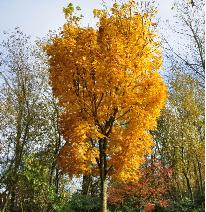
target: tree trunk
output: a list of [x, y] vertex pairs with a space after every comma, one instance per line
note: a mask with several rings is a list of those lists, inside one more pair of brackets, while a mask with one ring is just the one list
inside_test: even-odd
[[92, 177], [89, 175], [90, 176], [84, 175], [83, 175], [82, 190], [82, 194], [84, 195], [88, 195], [89, 193], [89, 192], [91, 185], [92, 181]]
[[203, 196], [204, 194], [203, 183], [201, 169], [201, 164], [199, 160], [197, 158], [198, 170], [200, 181], [200, 189]]
[[15, 204], [15, 195], [16, 197], [15, 193], [14, 188], [13, 186], [11, 192], [10, 206], [10, 211], [12, 212], [14, 210]]
[[188, 189], [188, 193], [192, 202], [193, 204], [194, 202], [193, 193], [189, 178], [188, 177], [186, 172], [184, 170], [183, 173], [185, 177]]
[[106, 178], [102, 180], [101, 178], [101, 212], [107, 212], [107, 185]]
[[104, 139], [100, 139], [99, 144], [100, 157], [99, 160], [100, 177], [101, 183], [101, 212], [107, 212], [107, 184], [106, 180], [107, 174], [107, 166], [106, 153], [106, 149], [107, 143], [106, 138], [102, 138]]

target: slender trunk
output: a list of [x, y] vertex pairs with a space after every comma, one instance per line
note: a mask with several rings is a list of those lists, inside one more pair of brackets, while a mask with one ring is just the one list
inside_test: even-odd
[[90, 176], [83, 175], [82, 190], [82, 194], [84, 195], [88, 195], [89, 193], [89, 192], [91, 185], [92, 181], [92, 177], [89, 175]]
[[199, 160], [197, 158], [198, 170], [200, 182], [201, 197], [202, 200], [201, 201], [201, 207], [204, 208], [204, 194], [203, 183], [201, 169], [201, 164]]
[[101, 139], [100, 139], [99, 143], [100, 157], [99, 166], [100, 172], [101, 188], [101, 212], [107, 212], [107, 184], [106, 180], [107, 174], [107, 169], [106, 152], [106, 148], [107, 142], [105, 138]]
[[197, 158], [198, 170], [200, 181], [200, 187], [202, 195], [204, 194], [203, 183], [201, 169], [201, 164], [199, 160]]
[[55, 192], [58, 196], [59, 192], [59, 185], [60, 175], [59, 170], [60, 169], [56, 168], [55, 182]]
[[190, 183], [190, 181], [188, 177], [186, 172], [184, 170], [183, 173], [185, 177], [188, 189], [188, 193], [192, 202], [194, 202], [193, 193]]
[[17, 202], [16, 195], [16, 187], [18, 180], [18, 172], [17, 174], [20, 165], [21, 159], [21, 152], [20, 152], [22, 148], [21, 149], [20, 139], [18, 139], [16, 143], [14, 165], [14, 167], [12, 171], [12, 176], [9, 187], [10, 187], [9, 190], [10, 195], [11, 193], [10, 202], [10, 211], [13, 211], [15, 206], [15, 202]]
[[[18, 104], [18, 111], [16, 125], [16, 131], [17, 129], [16, 136], [16, 142], [15, 140], [16, 145], [15, 147], [14, 166], [12, 172], [12, 176], [10, 188], [11, 197], [10, 202], [10, 211], [13, 211], [15, 206], [15, 205], [18, 201], [16, 194], [16, 188], [19, 176], [18, 175], [18, 171], [21, 165], [22, 158], [24, 147], [28, 137], [30, 124], [31, 119], [30, 116], [28, 102], [26, 102], [25, 95], [23, 100], [19, 97], [21, 97], [21, 94], [17, 97], [20, 98]], [[23, 118], [25, 115], [25, 111], [24, 107], [27, 106], [28, 112], [26, 119], [26, 124], [24, 128], [23, 124]], [[25, 93], [25, 90], [21, 91]]]
[[107, 136], [99, 140], [99, 161], [97, 161], [99, 167], [101, 184], [101, 212], [107, 212], [107, 175], [109, 168], [108, 170], [107, 163], [107, 157], [106, 153], [107, 147], [107, 138], [110, 134], [112, 130], [113, 125], [115, 120], [115, 117], [118, 111], [118, 108], [114, 108], [113, 113], [109, 119], [106, 122], [103, 128], [101, 128], [102, 134]]
[[106, 179], [101, 179], [101, 212], [107, 212], [107, 184]]
[[13, 210], [15, 206], [15, 195], [16, 197], [15, 193], [14, 186], [12, 186], [11, 194], [10, 205], [10, 211], [14, 211]]

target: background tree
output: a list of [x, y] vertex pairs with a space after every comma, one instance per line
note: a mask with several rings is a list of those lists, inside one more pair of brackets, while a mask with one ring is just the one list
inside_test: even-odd
[[198, 81], [193, 79], [191, 76], [179, 73], [171, 82], [170, 92], [167, 107], [163, 113], [159, 121], [158, 128], [155, 135], [156, 145], [156, 157], [159, 157], [165, 164], [170, 165], [173, 169], [173, 176], [172, 181], [174, 190], [171, 198], [178, 202], [188, 197], [193, 205], [193, 206], [197, 207], [201, 205], [203, 208], [204, 202], [204, 129], [204, 93]]
[[201, 0], [197, 0], [193, 3], [183, 0], [175, 1], [173, 8], [175, 15], [174, 19], [176, 24], [169, 23], [170, 29], [167, 28], [168, 33], [165, 46], [165, 55], [171, 63], [170, 65], [173, 70], [180, 70], [191, 75], [196, 78], [202, 87], [204, 87], [205, 71], [205, 12], [204, 10], [205, 6], [205, 2]]
[[152, 138], [148, 132], [156, 127], [156, 118], [160, 115], [160, 110], [164, 105], [166, 94], [166, 88], [161, 77], [158, 72], [162, 64], [161, 52], [154, 25], [152, 18], [154, 14], [153, 8], [148, 6], [146, 11], [141, 12], [137, 9], [135, 1], [130, 1], [121, 5], [115, 3], [110, 10], [94, 10], [94, 15], [99, 19], [97, 30], [90, 27], [83, 28], [79, 26], [79, 18], [72, 15], [74, 9], [71, 3], [64, 11], [68, 21], [65, 25], [61, 33], [54, 38], [52, 42], [46, 46], [46, 50], [49, 57], [50, 71], [50, 78], [55, 96], [58, 97], [59, 103], [64, 109], [61, 118], [62, 131], [66, 142], [60, 153], [59, 161], [63, 171], [73, 175], [79, 176], [80, 174], [89, 175], [100, 175], [101, 185], [101, 199], [102, 211], [107, 211], [107, 185], [106, 181], [108, 176], [112, 176], [113, 179], [123, 181], [136, 179], [139, 166], [144, 161], [144, 155], [150, 151], [152, 144]]
[[111, 183], [109, 190], [109, 203], [115, 206], [116, 210], [118, 209], [122, 211], [134, 211], [141, 208], [146, 208], [150, 203], [155, 209], [155, 206], [167, 207], [170, 203], [170, 190], [172, 189], [171, 185], [172, 169], [168, 167], [165, 167], [161, 161], [157, 159], [153, 160], [154, 159], [148, 159], [147, 161], [141, 169], [141, 176], [137, 182], [127, 183], [122, 184], [118, 183]]
[[[167, 58], [167, 63], [168, 69], [173, 70], [168, 78], [169, 96], [167, 107], [160, 119], [158, 129], [158, 136], [154, 135], [156, 142], [155, 151], [153, 156], [160, 157], [164, 163], [172, 165], [174, 171], [173, 182], [173, 193], [171, 198], [182, 206], [184, 204], [194, 208], [202, 207], [203, 211], [204, 197], [204, 180], [201, 175], [204, 175], [204, 126], [204, 93], [202, 89], [204, 88], [205, 66], [205, 38], [204, 1], [198, 0], [192, 3], [185, 1], [176, 1], [173, 8], [176, 15], [175, 20], [175, 24], [169, 24], [170, 28], [168, 35], [173, 35], [168, 37], [165, 46], [165, 54]], [[180, 211], [181, 209], [175, 204], [175, 208]], [[192, 210], [194, 209], [188, 208], [184, 210]]]
[[56, 157], [63, 141], [60, 135], [58, 124], [58, 107], [48, 84], [46, 58], [43, 53], [38, 47], [31, 44], [29, 38], [17, 28], [15, 32], [7, 35], [7, 38], [2, 42], [1, 49], [1, 74], [0, 87], [1, 91], [0, 116], [1, 158], [1, 194], [2, 198], [1, 207], [2, 211], [10, 209], [12, 212], [16, 207], [20, 207], [24, 210], [29, 210], [28, 207], [33, 210], [44, 210], [57, 200], [52, 197], [58, 197], [62, 192], [60, 188], [62, 176], [56, 166]]

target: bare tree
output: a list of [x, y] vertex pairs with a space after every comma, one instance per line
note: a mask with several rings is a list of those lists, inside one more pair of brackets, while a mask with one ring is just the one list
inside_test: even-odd
[[205, 69], [205, 15], [204, 10], [205, 6], [203, 0], [188, 1], [186, 0], [181, 0], [174, 3], [173, 9], [175, 12], [174, 23], [168, 23], [167, 30], [169, 30], [171, 39], [173, 42], [170, 41], [170, 39], [165, 39], [166, 45], [165, 44], [166, 50], [165, 56], [170, 60], [171, 64], [170, 68], [174, 70], [180, 70], [184, 72], [189, 73], [198, 80], [201, 86], [204, 87]]

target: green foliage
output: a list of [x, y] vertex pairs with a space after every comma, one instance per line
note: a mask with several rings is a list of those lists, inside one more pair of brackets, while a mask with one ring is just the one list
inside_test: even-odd
[[93, 197], [89, 195], [83, 195], [79, 193], [74, 193], [71, 198], [69, 202], [63, 206], [65, 207], [62, 208], [62, 212], [99, 212], [100, 210], [100, 199], [97, 197]]
[[57, 211], [59, 211], [63, 202], [63, 197], [56, 194], [54, 185], [52, 185], [48, 180], [49, 174], [49, 167], [47, 163], [45, 163], [45, 160], [41, 161], [41, 160], [37, 158], [35, 154], [31, 154], [23, 159], [24, 167], [22, 175], [23, 178], [24, 176], [24, 182], [26, 181], [27, 183], [31, 188], [33, 195], [34, 202], [38, 205], [39, 208], [43, 208], [48, 206], [46, 205], [51, 205], [49, 206]]
[[63, 9], [64, 15], [65, 13], [65, 18], [66, 18], [74, 12], [74, 7], [72, 3], [69, 3], [66, 8], [65, 6]]
[[137, 211], [137, 207], [136, 202], [137, 204], [137, 198], [133, 197], [131, 197], [127, 198], [124, 202], [125, 203], [120, 206], [122, 207], [120, 207], [122, 212], [135, 212]]
[[74, 9], [74, 5], [71, 3], [70, 3], [66, 6], [68, 7], [63, 7], [63, 12], [66, 20], [67, 18], [67, 21], [70, 21], [76, 23], [81, 20], [81, 19], [83, 16], [82, 14], [78, 14], [76, 13], [81, 11], [81, 7], [80, 6], [76, 6]]
[[79, 11], [81, 10], [81, 7], [80, 6], [76, 6], [76, 10]]
[[[158, 155], [164, 163], [172, 167], [174, 171], [172, 180], [173, 186], [173, 195], [177, 199], [181, 199], [182, 197], [186, 197], [190, 198], [191, 202], [195, 203], [196, 207], [203, 206], [204, 186], [204, 167], [203, 169], [204, 160], [204, 92], [195, 79], [188, 74], [176, 73], [171, 81], [170, 90], [167, 107], [163, 112], [158, 124], [158, 129], [155, 134], [156, 146], [156, 155]], [[184, 209], [184, 204], [180, 204]]]
[[178, 202], [173, 202], [170, 207], [167, 208], [167, 211], [170, 212], [202, 212], [205, 210], [202, 208], [197, 208], [189, 198], [184, 198], [184, 199]]

